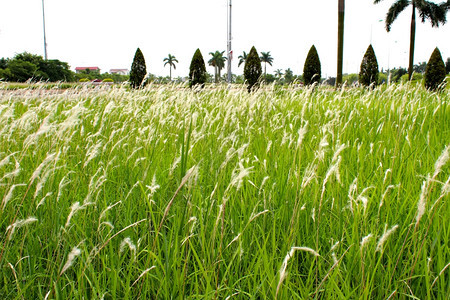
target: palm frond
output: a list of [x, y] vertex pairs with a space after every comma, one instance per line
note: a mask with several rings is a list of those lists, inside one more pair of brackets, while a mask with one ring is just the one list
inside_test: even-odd
[[432, 27], [439, 27], [440, 24], [444, 25], [446, 22], [446, 15], [447, 11], [450, 7], [450, 1], [444, 2], [440, 4], [436, 4], [432, 2], [428, 1], [417, 1], [416, 5], [418, 9], [421, 20], [424, 22], [427, 20], [430, 20]]
[[389, 32], [393, 23], [404, 9], [411, 4], [411, 1], [407, 0], [399, 0], [396, 2], [390, 7], [386, 16], [385, 25], [386, 23], [386, 30]]

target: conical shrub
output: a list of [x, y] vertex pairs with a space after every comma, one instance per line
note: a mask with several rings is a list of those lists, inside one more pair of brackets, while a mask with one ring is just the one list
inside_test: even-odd
[[130, 72], [130, 84], [132, 88], [139, 88], [143, 86], [143, 82], [145, 77], [147, 73], [145, 60], [143, 54], [139, 48], [137, 48], [132, 64]]
[[261, 61], [257, 51], [255, 47], [253, 46], [250, 51], [245, 62], [244, 71], [244, 77], [248, 85], [248, 91], [250, 92], [256, 89], [257, 89], [262, 73], [262, 70]]
[[202, 89], [207, 79], [207, 75], [206, 70], [205, 63], [202, 55], [200, 49], [197, 49], [193, 56], [192, 60], [191, 61], [189, 75], [189, 84], [191, 88], [193, 87], [200, 86]]
[[437, 90], [444, 87], [445, 83], [446, 73], [445, 65], [442, 58], [441, 54], [438, 48], [436, 47], [431, 56], [427, 64], [425, 72], [425, 87], [430, 90]]
[[378, 76], [379, 72], [377, 59], [372, 45], [369, 45], [361, 63], [359, 77], [359, 83], [365, 86], [377, 85], [378, 81]]
[[314, 45], [310, 48], [310, 49], [306, 58], [303, 70], [303, 77], [305, 85], [310, 85], [314, 83], [319, 83], [321, 78], [321, 65], [318, 53]]

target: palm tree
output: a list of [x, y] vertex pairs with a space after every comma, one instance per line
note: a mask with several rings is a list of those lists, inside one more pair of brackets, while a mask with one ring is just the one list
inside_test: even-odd
[[243, 55], [241, 55], [237, 58], [239, 59], [238, 68], [243, 62], [244, 64], [244, 66], [248, 55], [245, 51], [243, 51]]
[[[413, 70], [414, 51], [416, 24], [416, 8], [423, 23], [428, 19], [430, 20], [432, 27], [439, 27], [440, 24], [446, 24], [446, 13], [450, 8], [450, 1], [443, 2], [439, 4], [436, 4], [430, 1], [422, 0], [396, 0], [394, 4], [389, 9], [385, 21], [387, 33], [389, 32], [393, 23], [402, 11], [403, 12], [410, 4], [412, 7], [412, 13], [410, 33], [410, 47], [409, 58], [408, 77], [411, 81]], [[374, 4], [377, 4], [383, 0], [374, 0]]]
[[260, 57], [262, 63], [263, 61], [265, 65], [264, 70], [264, 78], [266, 78], [266, 66], [267, 62], [270, 66], [272, 66], [273, 58], [270, 54], [270, 50], [269, 52], [261, 52], [261, 56]]
[[168, 63], [169, 64], [170, 70], [170, 82], [172, 76], [171, 72], [172, 66], [175, 70], [176, 68], [175, 62], [176, 63], [178, 63], [178, 61], [175, 56], [174, 56], [170, 54], [169, 53], [167, 58], [164, 58], [163, 62], [165, 62], [164, 65], [165, 67]]
[[218, 83], [220, 76], [221, 69], [225, 67], [225, 62], [227, 59], [228, 58], [223, 56], [223, 55], [225, 51], [220, 52], [218, 51], [214, 52], [210, 52], [209, 54], [213, 57], [208, 61], [208, 64], [214, 67], [215, 71], [215, 83]]
[[337, 69], [336, 86], [340, 86], [342, 84], [343, 62], [343, 54], [344, 32], [344, 26], [345, 4], [345, 0], [338, 0], [338, 50], [337, 65]]
[[283, 73], [281, 69], [276, 69], [274, 73], [275, 73], [275, 77], [279, 79], [281, 79], [283, 75]]

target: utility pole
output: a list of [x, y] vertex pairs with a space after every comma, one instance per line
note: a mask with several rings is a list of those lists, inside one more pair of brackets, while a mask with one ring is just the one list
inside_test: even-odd
[[44, 41], [44, 59], [46, 60], [48, 59], [47, 52], [46, 34], [45, 23], [45, 13], [44, 0], [42, 0], [42, 4], [43, 20], [43, 25]]
[[345, 4], [345, 0], [338, 0], [338, 51], [337, 66], [337, 70], [336, 87], [338, 87], [342, 85], [343, 69], [343, 53], [344, 31], [344, 24]]
[[227, 20], [228, 26], [227, 31], [228, 29], [227, 40], [227, 58], [228, 62], [227, 69], [228, 70], [227, 75], [227, 80], [230, 85], [232, 82], [232, 72], [231, 68], [232, 60], [232, 52], [231, 45], [232, 35], [231, 30], [232, 10], [232, 0], [228, 0], [229, 2], [227, 10], [228, 12], [228, 16]]

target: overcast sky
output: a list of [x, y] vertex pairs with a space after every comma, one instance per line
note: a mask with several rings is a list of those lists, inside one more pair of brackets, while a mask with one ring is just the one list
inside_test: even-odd
[[[78, 67], [99, 66], [104, 73], [113, 68], [130, 68], [136, 48], [140, 47], [145, 57], [148, 72], [158, 75], [169, 75], [169, 69], [163, 67], [163, 60], [169, 53], [176, 56], [179, 62], [173, 76], [186, 76], [192, 56], [199, 47], [207, 64], [210, 52], [227, 50], [227, 0], [81, 0], [45, 0], [46, 28], [49, 58], [68, 62], [72, 69]], [[248, 52], [253, 44], [259, 52], [270, 52], [274, 59], [272, 68], [268, 66], [267, 72], [272, 73], [277, 69], [291, 68], [295, 74], [301, 74], [306, 56], [310, 47], [315, 44], [321, 60], [323, 77], [336, 75], [337, 40], [337, 0], [233, 0], [233, 73], [242, 74], [243, 66], [237, 69], [238, 57], [244, 51]], [[372, 0], [346, 0], [344, 47], [344, 73], [358, 73], [362, 58], [369, 44], [373, 44], [380, 68], [406, 67], [408, 61], [411, 8], [406, 9], [393, 25], [390, 33], [386, 33], [384, 21], [387, 10], [394, 0], [386, 0], [375, 6]], [[25, 51], [43, 56], [42, 0], [0, 0], [0, 57], [10, 57]], [[450, 55], [450, 24], [435, 28], [428, 23], [418, 23], [416, 35], [415, 63], [428, 60], [434, 48], [438, 45], [445, 61]], [[207, 66], [208, 72], [213, 73], [213, 67]]]

